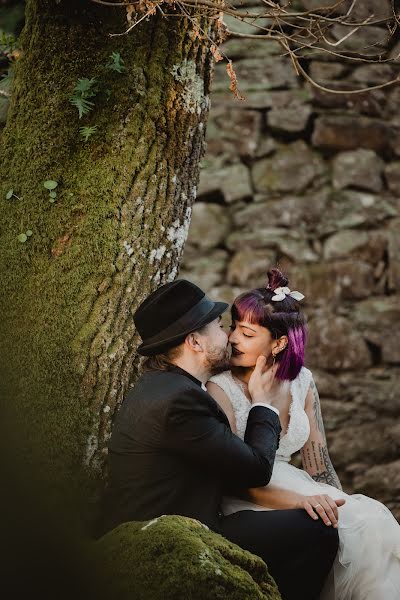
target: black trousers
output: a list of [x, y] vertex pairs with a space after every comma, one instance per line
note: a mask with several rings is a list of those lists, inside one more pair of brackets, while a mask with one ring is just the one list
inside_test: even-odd
[[325, 526], [321, 519], [313, 521], [303, 509], [289, 510], [257, 511], [241, 511], [222, 518], [221, 523], [221, 533], [228, 539], [243, 548], [261, 557], [267, 565], [277, 584], [283, 600], [317, 600], [334, 561], [338, 547], [338, 536], [336, 528]]

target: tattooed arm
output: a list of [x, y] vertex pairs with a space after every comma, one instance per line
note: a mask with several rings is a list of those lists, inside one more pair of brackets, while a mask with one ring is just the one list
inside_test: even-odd
[[341, 490], [342, 488], [339, 479], [331, 462], [328, 451], [321, 410], [319, 395], [314, 380], [312, 379], [305, 403], [305, 411], [309, 419], [310, 425], [310, 435], [308, 440], [301, 450], [301, 454], [303, 467], [315, 481], [329, 484]]

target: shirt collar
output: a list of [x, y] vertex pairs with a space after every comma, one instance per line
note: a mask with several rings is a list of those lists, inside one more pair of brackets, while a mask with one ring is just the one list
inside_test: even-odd
[[183, 369], [176, 365], [172, 365], [167, 369], [170, 371], [178, 373], [187, 377], [190, 379], [194, 382], [205, 391], [207, 391], [205, 384]]

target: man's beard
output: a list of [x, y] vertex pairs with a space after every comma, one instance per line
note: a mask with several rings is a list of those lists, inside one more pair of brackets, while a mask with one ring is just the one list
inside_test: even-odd
[[205, 362], [205, 366], [211, 375], [215, 375], [230, 369], [230, 357], [231, 353], [228, 345], [226, 348], [220, 349], [213, 347], [209, 348], [206, 355]]

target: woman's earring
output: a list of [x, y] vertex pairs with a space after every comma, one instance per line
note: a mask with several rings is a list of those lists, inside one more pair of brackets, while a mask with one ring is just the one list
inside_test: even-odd
[[273, 358], [272, 367], [274, 367], [276, 359], [276, 355], [274, 353], [272, 354]]

